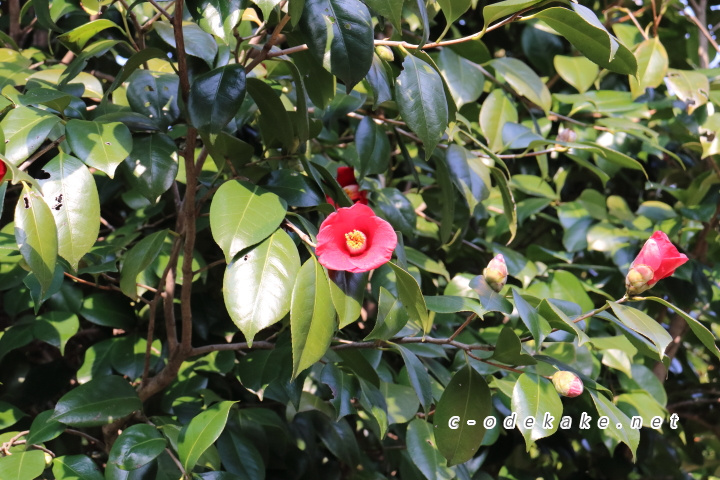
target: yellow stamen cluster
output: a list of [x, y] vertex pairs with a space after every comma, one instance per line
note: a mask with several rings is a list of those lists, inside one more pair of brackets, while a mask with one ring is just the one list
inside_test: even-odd
[[346, 244], [349, 252], [352, 255], [357, 255], [363, 253], [367, 248], [367, 239], [366, 234], [356, 229], [350, 232], [345, 233]]

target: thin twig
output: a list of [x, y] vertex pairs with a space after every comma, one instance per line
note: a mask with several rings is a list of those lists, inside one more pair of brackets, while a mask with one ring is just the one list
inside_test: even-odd
[[472, 313], [467, 319], [467, 320], [447, 339], [451, 341], [455, 339], [473, 320], [479, 316], [475, 313]]
[[307, 234], [306, 234], [291, 222], [287, 218], [284, 222], [286, 226], [295, 232], [300, 238], [303, 241], [310, 246], [314, 248], [316, 247], [316, 245]]
[[39, 151], [37, 152], [23, 163], [19, 168], [19, 170], [25, 170], [33, 163], [39, 158], [49, 151], [57, 147], [61, 143], [66, 139], [65, 135], [63, 135], [55, 140]]

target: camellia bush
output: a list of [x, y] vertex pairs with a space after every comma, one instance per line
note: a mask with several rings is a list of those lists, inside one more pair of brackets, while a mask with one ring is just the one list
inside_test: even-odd
[[1, 0], [0, 12], [0, 480], [233, 479], [716, 479], [720, 468], [720, 349], [720, 111], [720, 74], [716, 36], [720, 15], [706, 0], [623, 2], [422, 0]]

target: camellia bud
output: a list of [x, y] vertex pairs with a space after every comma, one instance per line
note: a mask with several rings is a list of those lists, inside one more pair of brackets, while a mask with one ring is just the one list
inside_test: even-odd
[[626, 287], [629, 295], [637, 295], [652, 287], [651, 282], [654, 276], [654, 270], [650, 267], [646, 265], [636, 265], [631, 267], [626, 277]]
[[384, 45], [380, 45], [375, 47], [375, 51], [380, 58], [388, 62], [392, 62], [394, 59], [394, 55], [392, 49], [388, 46]]
[[506, 283], [508, 274], [506, 263], [502, 254], [499, 254], [494, 257], [483, 271], [483, 276], [488, 285], [496, 292], [500, 292]]
[[577, 139], [577, 135], [575, 131], [571, 129], [567, 128], [560, 131], [557, 136], [557, 140], [563, 142], [568, 143], [572, 143]]
[[556, 390], [560, 395], [568, 397], [576, 397], [582, 394], [583, 390], [583, 384], [581, 379], [573, 373], [569, 371], [557, 371], [552, 377], [552, 381]]

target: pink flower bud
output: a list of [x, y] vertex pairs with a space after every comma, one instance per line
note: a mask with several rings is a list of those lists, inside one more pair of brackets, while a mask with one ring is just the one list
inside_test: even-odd
[[577, 139], [577, 135], [573, 129], [565, 128], [559, 132], [556, 138], [559, 141], [567, 143], [572, 143]]
[[506, 283], [508, 274], [506, 263], [502, 254], [499, 254], [494, 257], [483, 271], [484, 278], [488, 285], [496, 292], [500, 292]]
[[556, 390], [560, 395], [568, 397], [576, 397], [583, 393], [583, 384], [581, 379], [573, 373], [568, 371], [557, 371], [552, 377], [552, 381]]
[[688, 261], [688, 257], [677, 250], [663, 231], [656, 231], [646, 242], [631, 266], [626, 278], [627, 291], [629, 295], [636, 295], [652, 287], [660, 280], [672, 275], [676, 269]]

